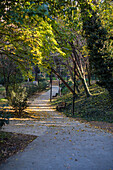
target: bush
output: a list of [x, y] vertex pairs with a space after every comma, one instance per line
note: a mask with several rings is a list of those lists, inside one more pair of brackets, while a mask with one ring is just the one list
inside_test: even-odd
[[30, 82], [28, 82], [25, 84], [18, 86], [20, 85], [15, 85], [14, 87], [10, 87], [8, 100], [10, 105], [13, 107], [17, 116], [20, 117], [22, 112], [27, 106], [27, 98], [35, 93], [35, 92], [44, 90], [44, 88], [45, 90], [48, 84], [46, 81], [42, 81], [38, 86]]
[[31, 82], [26, 82], [28, 83], [24, 83], [22, 86], [26, 88], [27, 95], [28, 97], [32, 95], [38, 90], [38, 86], [34, 84]]
[[27, 92], [28, 92], [28, 96], [33, 95], [36, 91], [37, 93], [38, 87], [38, 86], [33, 84], [30, 86], [29, 85]]
[[5, 110], [1, 110], [0, 113], [0, 128], [4, 125], [9, 123], [9, 115]]
[[22, 111], [27, 107], [27, 95], [28, 97], [27, 92], [25, 87], [17, 86], [15, 89], [10, 91], [10, 97], [8, 97], [9, 104], [14, 108], [15, 112], [17, 115], [17, 116], [21, 116]]
[[[61, 86], [61, 92], [63, 95], [69, 93], [70, 92], [68, 88], [62, 83]], [[72, 86], [72, 82], [70, 80], [68, 83], [69, 86]]]
[[33, 82], [28, 82], [23, 84], [23, 87], [26, 87], [27, 92], [28, 96], [28, 97], [34, 94], [35, 92], [45, 90], [48, 85], [49, 87], [49, 83], [47, 81], [43, 80], [44, 81], [40, 81], [40, 84], [39, 82], [38, 86], [32, 83]]
[[43, 80], [43, 81], [40, 82], [38, 88], [41, 90], [45, 90], [48, 85], [49, 87], [49, 83], [48, 82]]

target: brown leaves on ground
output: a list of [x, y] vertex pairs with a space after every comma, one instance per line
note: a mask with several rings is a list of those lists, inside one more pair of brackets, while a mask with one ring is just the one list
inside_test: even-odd
[[88, 123], [91, 127], [101, 129], [105, 131], [106, 132], [112, 133], [113, 135], [113, 123], [104, 122], [100, 121], [88, 121], [81, 118], [74, 118], [76, 122], [77, 121], [78, 121], [82, 123], [86, 123], [87, 124]]
[[36, 138], [36, 136], [28, 135], [14, 133], [4, 132], [0, 132], [0, 165], [3, 162], [9, 157], [16, 153], [20, 150], [21, 151], [23, 151], [26, 146]]
[[90, 122], [89, 122], [92, 127], [93, 125], [93, 127], [105, 130], [107, 132], [113, 133], [113, 123], [103, 122], [96, 121], [92, 121]]

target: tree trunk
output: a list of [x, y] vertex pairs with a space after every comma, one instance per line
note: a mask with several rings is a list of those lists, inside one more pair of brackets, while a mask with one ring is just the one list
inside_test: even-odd
[[[78, 93], [80, 93], [79, 87], [78, 86], [75, 80], [74, 79], [73, 72], [73, 71], [72, 67], [69, 66], [69, 62], [67, 62], [68, 69], [70, 73], [71, 78], [74, 84], [74, 81], [75, 81], [75, 86]], [[76, 70], [75, 71], [75, 72], [78, 77]], [[75, 62], [72, 63], [75, 64]], [[75, 76], [75, 78], [76, 78], [76, 77]], [[68, 81], [67, 80], [67, 82], [68, 82]]]
[[74, 79], [74, 83], [73, 94], [73, 98], [72, 111], [74, 117], [74, 112], [75, 108], [74, 110], [75, 106], [75, 63], [74, 66], [74, 73], [73, 77]]
[[38, 79], [38, 74], [35, 70], [35, 81], [39, 80]]
[[88, 83], [90, 87], [91, 85], [91, 73], [89, 64], [86, 64], [86, 68], [88, 76]]
[[59, 80], [59, 94], [61, 97], [61, 93], [60, 84], [60, 78]]
[[9, 95], [9, 87], [6, 83], [5, 85], [6, 95], [7, 98]]
[[88, 87], [84, 74], [83, 76], [82, 74], [77, 63], [76, 62], [77, 69], [79, 73], [80, 77], [81, 80], [84, 87], [84, 89], [88, 98], [89, 96], [90, 98], [91, 94]]
[[74, 42], [69, 42], [70, 46], [71, 45], [73, 53], [72, 58], [75, 58], [73, 59], [73, 63], [77, 64], [76, 65], [76, 68], [78, 72], [80, 78], [84, 87], [84, 89], [88, 98], [89, 96], [90, 98], [91, 94], [88, 87], [85, 77], [83, 67], [81, 61], [81, 56], [79, 56], [73, 43]]
[[50, 74], [50, 103], [52, 100], [52, 71]]
[[82, 83], [84, 87], [87, 97], [90, 97], [91, 95], [91, 94], [88, 87], [85, 77], [85, 76], [81, 78]]

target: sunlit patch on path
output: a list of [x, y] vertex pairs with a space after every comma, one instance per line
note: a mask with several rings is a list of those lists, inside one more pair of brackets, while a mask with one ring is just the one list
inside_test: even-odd
[[[26, 134], [30, 134], [38, 136], [43, 135], [41, 134], [47, 130], [47, 127], [59, 126], [67, 126], [66, 117], [60, 113], [56, 111], [55, 107], [51, 106], [49, 101], [49, 97], [50, 91], [46, 91], [48, 92], [41, 93], [41, 95], [35, 95], [35, 98], [31, 98], [31, 99], [29, 102], [29, 106], [25, 111], [26, 117], [28, 118], [10, 118], [10, 124], [3, 127], [3, 131], [13, 132]], [[53, 89], [53, 94], [57, 93], [58, 91], [58, 86], [54, 86]]]

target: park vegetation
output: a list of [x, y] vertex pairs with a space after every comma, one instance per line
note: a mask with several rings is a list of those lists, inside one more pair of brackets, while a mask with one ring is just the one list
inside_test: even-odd
[[[89, 121], [105, 121], [113, 124], [113, 24], [113, 4], [112, 0], [31, 0], [1, 0], [0, 3], [0, 128], [9, 122], [9, 117], [12, 116], [6, 108], [7, 105], [13, 106], [13, 116], [17, 117], [21, 117], [24, 110], [27, 106], [27, 99], [37, 91], [39, 92], [45, 89], [48, 85], [47, 81], [50, 76], [50, 82], [52, 88], [52, 79], [53, 75], [57, 77], [59, 81], [59, 97], [53, 101], [51, 89], [50, 92], [50, 100], [57, 106], [61, 106], [61, 103], [65, 103], [62, 108], [58, 107], [60, 111], [66, 114], [67, 116]], [[27, 135], [8, 133], [0, 131], [0, 143], [1, 149], [0, 158], [0, 162], [16, 152], [25, 148], [29, 142], [35, 139], [37, 137]], [[45, 73], [48, 77], [42, 77], [41, 72]]]
[[[26, 90], [23, 88], [24, 97], [23, 102], [25, 107], [19, 103], [22, 109], [16, 109], [19, 107], [15, 99], [20, 96], [19, 94], [19, 90], [11, 90], [11, 86], [17, 88], [16, 84], [21, 83], [31, 76], [34, 69], [35, 75], [35, 80], [39, 84], [38, 74], [40, 70], [49, 74], [55, 74], [64, 84], [72, 95], [71, 100], [72, 106], [71, 111], [74, 117], [76, 109], [78, 113], [80, 107], [85, 108], [81, 103], [78, 109], [75, 104], [77, 99], [83, 93], [83, 91], [88, 103], [94, 97], [91, 89], [92, 81], [93, 80], [102, 88], [106, 90], [109, 97], [109, 100], [112, 104], [113, 98], [113, 48], [112, 24], [113, 20], [113, 3], [109, 0], [100, 1], [82, 0], [77, 1], [73, 0], [45, 0], [35, 1], [11, 0], [9, 1], [1, 0], [0, 5], [0, 70], [1, 80], [6, 90], [6, 96], [10, 104], [15, 108], [16, 112], [22, 112], [26, 106]], [[95, 108], [91, 113], [96, 114]], [[11, 104], [13, 100], [16, 103]], [[97, 96], [101, 95], [99, 92]], [[84, 110], [85, 116], [87, 114]]]

